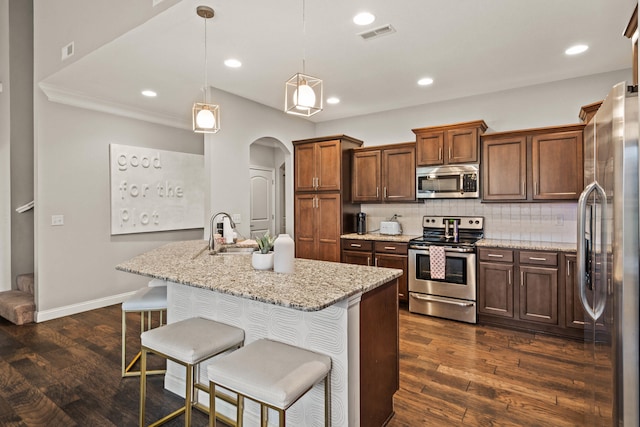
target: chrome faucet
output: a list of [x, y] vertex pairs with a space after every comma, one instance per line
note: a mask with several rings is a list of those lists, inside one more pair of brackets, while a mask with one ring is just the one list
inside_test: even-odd
[[213, 224], [216, 217], [220, 215], [224, 215], [229, 218], [230, 224], [233, 230], [234, 229], [236, 228], [236, 225], [229, 214], [225, 212], [219, 212], [214, 214], [213, 214], [210, 219], [210, 229], [209, 246], [209, 250], [213, 250], [214, 248], [215, 241], [214, 236], [215, 232]]

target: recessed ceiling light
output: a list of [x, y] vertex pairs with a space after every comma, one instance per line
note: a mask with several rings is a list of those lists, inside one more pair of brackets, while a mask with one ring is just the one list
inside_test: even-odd
[[422, 79], [418, 80], [418, 85], [423, 86], [427, 86], [432, 84], [433, 83], [433, 79], [431, 78], [420, 78]]
[[336, 104], [340, 103], [340, 99], [336, 97], [331, 97], [326, 100], [326, 102], [329, 104]]
[[354, 16], [353, 21], [355, 24], [361, 26], [368, 25], [375, 21], [375, 16], [372, 14], [368, 12], [362, 12]]
[[587, 45], [579, 44], [571, 47], [565, 50], [565, 54], [570, 55], [576, 55], [585, 52], [589, 48]]
[[239, 60], [235, 59], [228, 59], [224, 61], [224, 64], [228, 67], [233, 68], [237, 68], [241, 67], [242, 63]]
[[158, 94], [154, 91], [150, 90], [144, 90], [140, 93], [144, 96], [147, 97], [156, 97], [157, 95]]

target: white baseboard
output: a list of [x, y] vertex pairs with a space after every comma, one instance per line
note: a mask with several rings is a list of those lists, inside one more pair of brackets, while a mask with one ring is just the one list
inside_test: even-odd
[[70, 305], [42, 311], [36, 311], [35, 316], [35, 322], [38, 323], [83, 312], [105, 307], [116, 304], [121, 303], [136, 292], [132, 291], [130, 292], [124, 293], [103, 298]]

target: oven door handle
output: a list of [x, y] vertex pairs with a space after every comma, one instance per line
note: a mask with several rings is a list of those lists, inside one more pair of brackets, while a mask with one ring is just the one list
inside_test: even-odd
[[411, 296], [417, 299], [422, 301], [433, 302], [437, 302], [464, 307], [470, 307], [474, 306], [474, 302], [465, 302], [453, 301], [446, 299], [433, 296], [428, 296], [412, 293]]

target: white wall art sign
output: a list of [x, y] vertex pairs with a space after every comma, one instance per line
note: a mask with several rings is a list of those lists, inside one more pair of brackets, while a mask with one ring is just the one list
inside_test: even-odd
[[200, 155], [115, 144], [110, 144], [111, 217], [111, 235], [199, 228], [204, 227], [204, 156]]

